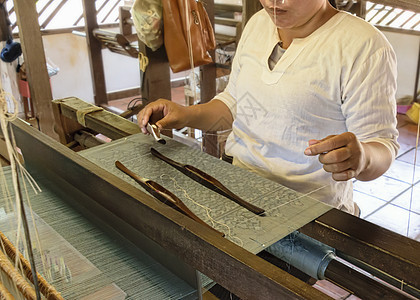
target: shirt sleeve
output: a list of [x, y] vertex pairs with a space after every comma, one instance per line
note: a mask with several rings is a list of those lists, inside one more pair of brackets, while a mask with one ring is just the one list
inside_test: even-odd
[[377, 142], [382, 144], [388, 148], [394, 160], [400, 147], [397, 141], [398, 136], [398, 132], [396, 128], [397, 121], [396, 116], [396, 99], [395, 101], [397, 71], [395, 54], [390, 45], [378, 49], [365, 60], [359, 63], [356, 61], [348, 80], [342, 90], [342, 112], [346, 119], [346, 124], [348, 131], [352, 132], [363, 142]]

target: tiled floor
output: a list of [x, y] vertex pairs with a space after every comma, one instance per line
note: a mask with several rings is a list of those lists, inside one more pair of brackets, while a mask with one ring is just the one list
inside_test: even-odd
[[[400, 134], [398, 141], [402, 145], [396, 160], [388, 171], [382, 176], [375, 180], [367, 182], [354, 181], [354, 199], [360, 207], [362, 212], [361, 217], [371, 222], [398, 233], [420, 241], [420, 155], [417, 155], [416, 161], [416, 165], [414, 165], [416, 146], [417, 125], [410, 122], [408, 118], [404, 115], [398, 114], [398, 126]], [[418, 150], [417, 154], [420, 154], [420, 150]]]
[[[398, 155], [395, 161], [389, 170], [382, 176], [375, 180], [367, 182], [354, 181], [354, 199], [361, 209], [361, 217], [380, 226], [416, 240], [420, 241], [420, 149], [417, 151], [416, 164], [414, 164], [416, 148], [417, 125], [413, 123], [404, 115], [398, 115], [399, 142], [401, 147]], [[335, 299], [342, 299], [353, 300], [360, 299], [326, 280], [323, 280], [318, 282], [313, 286]], [[177, 103], [184, 104], [184, 96], [182, 88], [178, 88], [172, 90], [172, 96]], [[115, 101], [109, 104], [118, 106], [122, 104], [121, 109], [125, 110], [130, 99], [121, 101]]]

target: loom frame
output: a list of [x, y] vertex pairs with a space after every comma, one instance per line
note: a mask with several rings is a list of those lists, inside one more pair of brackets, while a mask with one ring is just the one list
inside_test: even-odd
[[[320, 294], [313, 288], [236, 245], [224, 239], [177, 212], [157, 206], [151, 197], [95, 165], [71, 150], [18, 120], [13, 123], [18, 144], [22, 149], [27, 164], [39, 169], [47, 167], [53, 169], [57, 164], [61, 167], [53, 172], [85, 193], [112, 214], [116, 215], [130, 226], [141, 232], [194, 268], [202, 272], [243, 299], [262, 297], [275, 300], [280, 295], [295, 299], [311, 298], [316, 299], [321, 297], [325, 298], [325, 294]], [[402, 280], [415, 288], [420, 289], [420, 257], [415, 253], [420, 253], [420, 243], [338, 210], [333, 209], [302, 227], [300, 231], [356, 259], [364, 262]], [[85, 121], [88, 128], [116, 139], [141, 132], [137, 125], [125, 119], [106, 111], [100, 111], [86, 115]], [[55, 115], [65, 134], [60, 140], [68, 143], [73, 133], [83, 127], [77, 123], [76, 111], [92, 105], [72, 97], [53, 101]], [[106, 193], [121, 196], [130, 208], [124, 209], [115, 204], [107, 203], [95, 194], [86, 190], [86, 182], [99, 183], [110, 191]], [[134, 220], [130, 207], [135, 207], [135, 211], [146, 212], [151, 216], [150, 221]], [[198, 249], [198, 255], [189, 255], [194, 249]], [[65, 173], [66, 167], [75, 171]], [[50, 160], [45, 153], [53, 155]], [[178, 236], [175, 240], [171, 239], [174, 235]], [[26, 147], [29, 155], [25, 154]]]

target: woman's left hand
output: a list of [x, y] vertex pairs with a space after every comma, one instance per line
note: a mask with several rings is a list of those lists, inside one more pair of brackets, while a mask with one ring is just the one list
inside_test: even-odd
[[324, 170], [327, 172], [332, 173], [332, 178], [337, 181], [346, 181], [356, 177], [367, 168], [367, 162], [365, 150], [363, 145], [352, 132], [346, 132], [339, 135], [332, 135], [320, 140], [309, 140], [309, 147], [305, 149], [304, 154], [310, 156], [319, 155], [319, 160], [323, 165]]

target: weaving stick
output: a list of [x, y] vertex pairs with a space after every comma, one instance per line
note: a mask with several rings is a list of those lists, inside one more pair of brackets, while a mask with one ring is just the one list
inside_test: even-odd
[[189, 217], [199, 223], [204, 225], [209, 228], [215, 231], [224, 237], [224, 233], [218, 231], [206, 223], [197, 216], [176, 196], [168, 190], [157, 183], [151, 180], [142, 177], [134, 173], [126, 167], [120, 162], [116, 160], [115, 164], [117, 168], [123, 172], [128, 175], [138, 183], [152, 195], [163, 203], [168, 205], [178, 211]]
[[192, 166], [179, 163], [173, 160], [166, 157], [153, 148], [151, 148], [151, 153], [156, 157], [164, 161], [197, 182], [214, 191], [232, 200], [243, 207], [257, 215], [263, 215], [265, 211], [261, 208], [254, 205], [244, 200], [232, 192], [220, 182], [218, 180], [204, 172]]
[[[56, 289], [52, 286], [37, 272], [37, 275], [39, 286], [41, 292], [47, 299], [52, 300], [65, 300]], [[10, 260], [15, 261], [16, 257], [16, 248], [7, 238], [1, 231], [0, 234], [0, 239], [6, 253]], [[33, 279], [32, 272], [29, 262], [25, 259], [21, 253], [19, 253], [19, 256], [25, 276], [33, 283]]]

